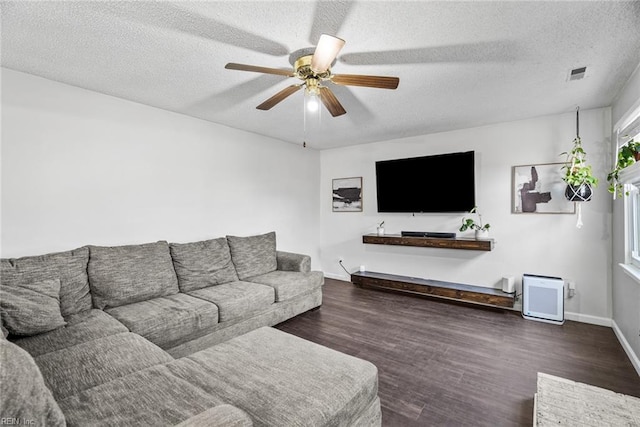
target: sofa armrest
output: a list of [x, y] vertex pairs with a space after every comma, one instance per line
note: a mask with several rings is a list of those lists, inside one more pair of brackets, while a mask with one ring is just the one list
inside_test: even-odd
[[286, 252], [280, 251], [276, 251], [277, 266], [277, 270], [284, 271], [307, 272], [311, 271], [311, 260], [310, 256], [306, 255]]
[[250, 427], [254, 425], [250, 417], [242, 410], [234, 406], [227, 404], [223, 404], [211, 408], [188, 419], [180, 423], [175, 427], [214, 427], [218, 426], [233, 427]]

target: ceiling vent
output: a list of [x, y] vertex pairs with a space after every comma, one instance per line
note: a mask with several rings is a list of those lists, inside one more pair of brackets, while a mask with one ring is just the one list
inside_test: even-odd
[[584, 67], [577, 68], [570, 70], [568, 81], [569, 80], [570, 81], [579, 80], [584, 78], [586, 73], [586, 66]]

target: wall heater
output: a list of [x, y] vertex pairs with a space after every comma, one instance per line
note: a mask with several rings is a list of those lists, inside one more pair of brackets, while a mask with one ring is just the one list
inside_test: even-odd
[[561, 278], [527, 274], [524, 274], [522, 284], [522, 316], [527, 319], [557, 324], [564, 324], [564, 282]]

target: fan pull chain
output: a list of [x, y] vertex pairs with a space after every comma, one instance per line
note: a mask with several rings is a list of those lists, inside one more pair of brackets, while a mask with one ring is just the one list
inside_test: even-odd
[[306, 104], [306, 100], [305, 102], [306, 93], [303, 97], [303, 144], [303, 148], [306, 148], [307, 130], [307, 121]]

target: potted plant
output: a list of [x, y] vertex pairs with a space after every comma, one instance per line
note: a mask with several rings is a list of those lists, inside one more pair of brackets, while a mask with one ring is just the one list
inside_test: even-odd
[[478, 223], [472, 218], [462, 217], [462, 224], [458, 231], [462, 232], [469, 230], [475, 230], [475, 235], [476, 239], [488, 238], [489, 232], [490, 224], [483, 224], [482, 220], [481, 215], [478, 211], [476, 206], [468, 213], [473, 214], [477, 214], [478, 218]]
[[624, 145], [619, 148], [615, 166], [611, 172], [607, 175], [607, 179], [610, 183], [608, 191], [618, 196], [622, 196], [623, 192], [623, 184], [619, 182], [619, 174], [621, 170], [633, 164], [640, 159], [640, 142], [637, 142], [632, 139]]
[[385, 233], [384, 225], [385, 221], [382, 221], [382, 222], [378, 224], [377, 229], [377, 235], [379, 236], [383, 236]]
[[565, 165], [560, 168], [566, 170], [562, 179], [567, 183], [567, 187], [565, 191], [565, 196], [569, 201], [576, 202], [590, 201], [593, 194], [592, 187], [598, 186], [598, 179], [593, 175], [591, 166], [586, 164], [586, 153], [582, 145], [581, 139], [579, 135], [579, 106], [576, 110], [576, 136], [573, 141], [573, 148], [568, 152], [560, 153], [566, 156], [566, 160]]
[[565, 193], [565, 197], [570, 201], [575, 201], [579, 202], [591, 200], [592, 194], [592, 187], [598, 186], [598, 179], [593, 175], [591, 166], [586, 163], [586, 153], [582, 145], [580, 137], [578, 135], [573, 141], [573, 148], [569, 151], [561, 154], [566, 156], [566, 163], [561, 169], [566, 170], [562, 179], [568, 184]]

